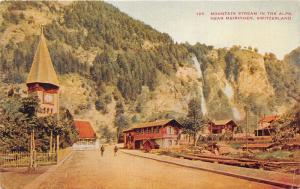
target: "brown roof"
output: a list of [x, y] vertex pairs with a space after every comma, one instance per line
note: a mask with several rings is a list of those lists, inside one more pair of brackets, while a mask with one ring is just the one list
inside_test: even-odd
[[42, 31], [40, 38], [40, 39], [35, 55], [33, 61], [27, 80], [26, 84], [35, 83], [45, 83], [54, 85], [58, 87], [59, 87], [59, 82], [53, 66], [49, 52], [47, 47], [46, 40], [44, 36]]
[[259, 122], [261, 123], [265, 123], [263, 122], [267, 123], [271, 123], [271, 122], [276, 120], [280, 117], [277, 115], [268, 115], [270, 116], [265, 116], [261, 118]]
[[230, 122], [232, 121], [234, 124], [234, 121], [229, 119], [224, 119], [226, 120], [216, 120], [212, 122], [216, 125], [225, 125]]
[[143, 128], [150, 127], [159, 126], [163, 126], [173, 121], [177, 123], [179, 126], [180, 124], [174, 119], [166, 119], [164, 120], [158, 120], [150, 122], [146, 122], [137, 124], [130, 128], [123, 131], [123, 132], [130, 131], [134, 129]]

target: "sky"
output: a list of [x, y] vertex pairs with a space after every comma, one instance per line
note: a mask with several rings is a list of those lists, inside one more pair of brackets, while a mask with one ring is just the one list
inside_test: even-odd
[[[258, 48], [260, 53], [273, 52], [279, 59], [283, 58], [285, 54], [300, 46], [300, 0], [296, 1], [272, 1], [267, 1], [185, 1], [108, 1], [112, 4], [130, 16], [143, 22], [162, 32], [168, 33], [174, 41], [181, 42], [188, 42], [191, 44], [198, 42], [220, 48], [229, 47], [233, 45], [250, 46]], [[282, 21], [234, 20], [211, 20], [211, 12], [225, 12], [223, 11], [240, 12], [272, 12], [291, 13], [292, 19]], [[205, 13], [201, 16], [197, 16], [197, 13]]]

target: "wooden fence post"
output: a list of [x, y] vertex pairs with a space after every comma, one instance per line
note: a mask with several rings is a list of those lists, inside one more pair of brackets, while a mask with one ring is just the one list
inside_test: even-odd
[[31, 134], [30, 145], [30, 162], [29, 169], [31, 170], [35, 170], [36, 166], [37, 168], [36, 159], [36, 153], [35, 146], [35, 142], [34, 133], [35, 135], [34, 129]]
[[50, 146], [49, 153], [49, 154], [53, 153], [52, 145], [53, 141], [52, 142], [53, 132], [51, 131], [50, 139], [50, 143], [49, 146], [50, 144], [49, 148]]
[[32, 138], [33, 134], [31, 131], [30, 142], [30, 161], [29, 168], [31, 169], [33, 166], [33, 143]]
[[56, 148], [57, 160], [57, 164], [59, 160], [59, 135], [57, 135], [56, 138]]

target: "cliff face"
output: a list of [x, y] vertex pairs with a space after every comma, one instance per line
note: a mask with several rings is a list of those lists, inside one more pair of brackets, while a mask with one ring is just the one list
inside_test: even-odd
[[299, 76], [299, 68], [288, 62], [279, 60], [272, 53], [268, 54], [262, 55], [252, 48], [242, 48], [238, 46], [231, 47], [230, 49], [215, 49], [201, 44], [197, 44], [189, 50], [196, 54], [199, 61], [203, 61], [201, 67], [203, 72], [204, 84], [203, 89], [208, 111], [209, 117], [213, 117], [219, 119], [223, 119], [231, 117], [237, 120], [243, 120], [247, 108], [249, 112], [249, 115], [256, 118], [260, 115], [267, 114], [281, 114], [294, 104], [299, 102]]
[[293, 64], [299, 67], [300, 65], [300, 47], [299, 47], [295, 49], [284, 57], [284, 61], [289, 63], [292, 64]]
[[51, 2], [46, 3], [36, 2], [3, 2], [0, 7], [0, 49], [1, 97], [5, 97], [5, 93], [13, 84], [15, 88], [21, 88], [20, 92], [26, 91], [24, 81], [31, 65], [41, 25], [45, 25], [45, 33], [52, 60], [61, 84], [61, 105], [69, 109], [78, 118], [91, 119], [97, 128], [107, 125], [112, 128], [115, 118], [117, 102], [123, 102], [125, 109], [125, 113], [131, 123], [166, 117], [180, 117], [186, 115], [189, 101], [193, 98], [200, 98], [202, 112], [212, 119], [227, 119], [244, 120], [246, 108], [252, 117], [264, 114], [281, 113], [294, 104], [299, 102], [299, 66], [299, 48], [292, 52], [283, 60], [277, 60], [273, 54], [260, 55], [255, 49], [236, 46], [229, 48], [217, 49], [201, 44], [191, 45], [174, 43], [168, 35], [159, 32], [139, 21], [133, 19], [107, 3], [101, 2], [82, 2], [66, 4]]

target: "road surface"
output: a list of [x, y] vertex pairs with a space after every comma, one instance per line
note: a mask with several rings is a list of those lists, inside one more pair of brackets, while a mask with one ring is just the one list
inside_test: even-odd
[[275, 187], [268, 185], [249, 181], [227, 176], [207, 172], [178, 166], [138, 157], [127, 155], [120, 152], [116, 157], [114, 157], [112, 147], [106, 150], [102, 158], [99, 151], [75, 151], [71, 158], [66, 161], [60, 166], [44, 181], [40, 184], [38, 188], [43, 189], [119, 189], [185, 189], [216, 188], [220, 189], [225, 188], [247, 188], [264, 189], [275, 188]]

